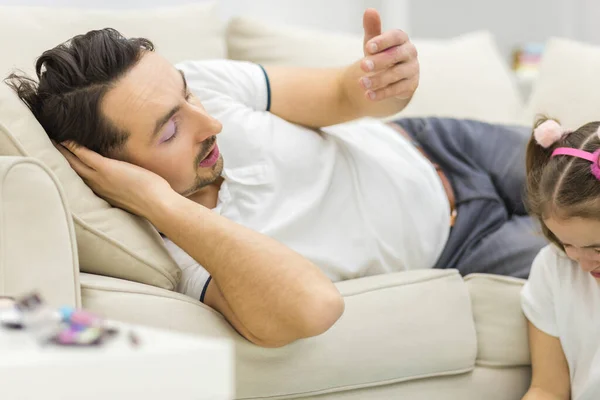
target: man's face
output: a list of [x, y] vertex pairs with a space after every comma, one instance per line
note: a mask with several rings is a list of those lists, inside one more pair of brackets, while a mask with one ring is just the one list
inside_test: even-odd
[[222, 129], [221, 123], [207, 114], [198, 100], [189, 92], [182, 73], [176, 69], [165, 59], [156, 53], [148, 52], [141, 59], [105, 96], [101, 105], [103, 114], [118, 128], [129, 133], [129, 137], [119, 158], [149, 170], [166, 179], [175, 191], [185, 196], [189, 196], [200, 188], [213, 182], [220, 176], [223, 166], [223, 161], [216, 144], [216, 136]]

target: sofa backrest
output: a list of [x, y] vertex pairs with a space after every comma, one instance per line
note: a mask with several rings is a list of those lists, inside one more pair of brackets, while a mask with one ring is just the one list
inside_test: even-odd
[[35, 59], [45, 51], [63, 42], [76, 35], [85, 33], [91, 30], [109, 27], [116, 29], [127, 37], [145, 37], [153, 41], [158, 51], [169, 60], [174, 63], [190, 59], [226, 58], [226, 50], [224, 36], [224, 25], [219, 17], [216, 2], [211, 1], [181, 6], [146, 9], [123, 10], [76, 9], [52, 7], [28, 7], [0, 6], [0, 48], [2, 52], [0, 59], [0, 76], [4, 77], [14, 68], [22, 69], [28, 73], [34, 72]]
[[523, 119], [530, 127], [538, 115], [543, 115], [560, 120], [562, 125], [570, 129], [575, 129], [586, 123], [594, 121], [600, 121], [600, 69], [600, 46], [580, 42], [568, 39], [558, 38], [552, 38], [547, 42], [540, 67], [539, 75], [524, 113]]

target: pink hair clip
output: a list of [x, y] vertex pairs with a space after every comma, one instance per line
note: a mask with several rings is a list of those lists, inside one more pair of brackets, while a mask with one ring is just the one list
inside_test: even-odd
[[[562, 155], [570, 156], [580, 158], [589, 161], [591, 164], [590, 170], [593, 176], [598, 180], [600, 180], [600, 166], [599, 162], [600, 156], [600, 148], [593, 152], [593, 153], [578, 149], [567, 147], [559, 147], [554, 150], [551, 157]], [[600, 126], [596, 132], [596, 136], [600, 139]], [[536, 135], [536, 140], [541, 144]]]
[[569, 131], [563, 129], [560, 124], [553, 120], [548, 119], [537, 127], [534, 131], [534, 136], [537, 143], [542, 147], [547, 148], [558, 141], [565, 135], [569, 133]]

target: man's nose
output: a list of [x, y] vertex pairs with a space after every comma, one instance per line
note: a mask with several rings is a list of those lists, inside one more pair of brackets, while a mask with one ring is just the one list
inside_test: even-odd
[[209, 116], [210, 122], [210, 126], [209, 131], [211, 132], [211, 136], [217, 135], [221, 132], [223, 127], [221, 122], [211, 116]]
[[198, 142], [201, 142], [209, 138], [218, 134], [222, 131], [222, 126], [221, 122], [216, 119], [205, 112], [201, 112], [196, 116], [197, 120], [197, 126], [198, 128], [196, 133]]

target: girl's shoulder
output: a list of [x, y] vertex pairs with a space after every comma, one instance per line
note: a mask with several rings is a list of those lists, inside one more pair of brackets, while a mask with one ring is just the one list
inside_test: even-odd
[[529, 277], [521, 292], [521, 303], [523, 311], [528, 320], [540, 330], [551, 336], [558, 337], [561, 331], [562, 319], [557, 319], [557, 315], [565, 315], [561, 310], [568, 302], [562, 301], [566, 298], [572, 298], [573, 293], [576, 293], [578, 284], [574, 284], [575, 276], [580, 267], [571, 260], [558, 248], [554, 245], [548, 245], [539, 252], [533, 262]]
[[533, 262], [530, 275], [529, 280], [543, 280], [545, 284], [548, 284], [556, 290], [563, 288], [569, 290], [576, 289], [577, 283], [583, 283], [589, 279], [589, 275], [582, 270], [577, 262], [572, 260], [560, 249], [553, 244], [549, 244], [540, 251]]
[[563, 251], [553, 244], [549, 244], [542, 248], [534, 260], [534, 264], [539, 263], [558, 265], [577, 265], [574, 261], [567, 257], [564, 251]]

